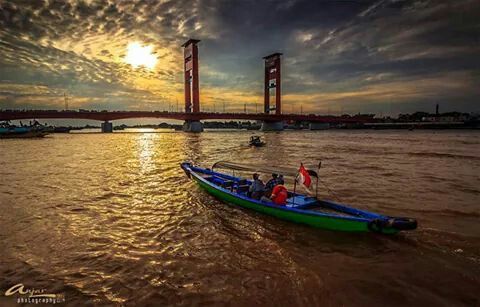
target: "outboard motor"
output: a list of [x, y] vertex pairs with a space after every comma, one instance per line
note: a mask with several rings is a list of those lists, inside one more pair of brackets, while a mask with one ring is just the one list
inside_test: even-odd
[[389, 220], [393, 220], [394, 221], [388, 223], [391, 224], [391, 227], [398, 230], [413, 230], [417, 228], [417, 222], [416, 220], [412, 218], [400, 217], [396, 217]]
[[371, 231], [376, 232], [382, 233], [382, 229], [394, 229], [399, 231], [404, 230], [413, 230], [417, 228], [417, 222], [414, 218], [398, 217], [392, 217], [385, 219], [375, 219], [368, 223], [368, 227]]

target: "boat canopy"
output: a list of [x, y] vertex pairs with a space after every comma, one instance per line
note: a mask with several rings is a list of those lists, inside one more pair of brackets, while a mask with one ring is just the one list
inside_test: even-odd
[[281, 174], [286, 177], [290, 177], [295, 178], [298, 172], [293, 169], [277, 167], [261, 166], [250, 164], [245, 164], [226, 161], [218, 161], [212, 165], [212, 171], [216, 168], [223, 169], [227, 169], [239, 171], [253, 172], [264, 173], [274, 173]]

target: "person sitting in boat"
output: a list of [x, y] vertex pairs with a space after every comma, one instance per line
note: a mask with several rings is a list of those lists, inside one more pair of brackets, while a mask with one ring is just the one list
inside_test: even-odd
[[283, 184], [279, 184], [275, 186], [271, 194], [270, 198], [272, 202], [278, 205], [286, 205], [286, 201], [288, 197], [288, 192], [286, 188]]
[[278, 174], [274, 173], [272, 173], [272, 178], [266, 183], [265, 188], [265, 192], [264, 196], [269, 197], [271, 197], [270, 196], [272, 192], [274, 187], [278, 184], [279, 184], [277, 180], [278, 176]]
[[256, 173], [254, 173], [252, 177], [253, 177], [253, 181], [249, 189], [249, 197], [253, 198], [254, 199], [259, 200], [262, 196], [264, 192], [265, 188], [264, 183], [259, 179], [259, 175]]
[[282, 185], [286, 184], [285, 183], [284, 178], [282, 174], [281, 173], [278, 177], [277, 182], [277, 184]]

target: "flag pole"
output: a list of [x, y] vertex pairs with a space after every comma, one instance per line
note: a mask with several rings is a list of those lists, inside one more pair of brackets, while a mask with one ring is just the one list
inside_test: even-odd
[[294, 184], [293, 197], [293, 201], [292, 205], [295, 205], [296, 191], [296, 186], [298, 175], [298, 173], [297, 173], [294, 179]]
[[321, 161], [319, 161], [317, 172], [316, 185], [316, 190], [315, 195], [316, 193], [315, 198], [319, 199], [318, 198], [318, 193], [319, 177], [319, 173], [321, 166]]
[[[294, 179], [294, 188], [293, 195], [294, 193], [293, 198], [293, 203], [291, 204], [295, 205], [296, 190], [297, 180], [299, 173], [298, 171]], [[303, 164], [301, 161], [301, 166], [303, 166]]]

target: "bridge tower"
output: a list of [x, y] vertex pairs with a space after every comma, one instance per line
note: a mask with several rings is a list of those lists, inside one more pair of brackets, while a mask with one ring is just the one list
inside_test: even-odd
[[[185, 113], [200, 113], [199, 81], [198, 62], [198, 49], [197, 44], [201, 40], [190, 39], [181, 46], [184, 47], [184, 75], [185, 97]], [[197, 121], [186, 121], [183, 126], [183, 130], [189, 132], [199, 132], [203, 131], [203, 126], [201, 122]]]
[[[264, 111], [268, 114], [271, 110], [275, 110], [275, 114], [281, 114], [281, 57], [282, 53], [274, 53], [263, 58], [265, 62], [265, 70], [264, 93]], [[271, 108], [270, 105], [270, 89], [275, 88], [275, 107]]]
[[[281, 115], [281, 59], [282, 53], [273, 53], [263, 58], [265, 63], [264, 72], [265, 77], [264, 82], [264, 112], [267, 114], [274, 110], [276, 115]], [[283, 122], [263, 122], [261, 130], [266, 131], [276, 131], [283, 130]], [[270, 90], [275, 88], [275, 106], [272, 108], [270, 105]]]

